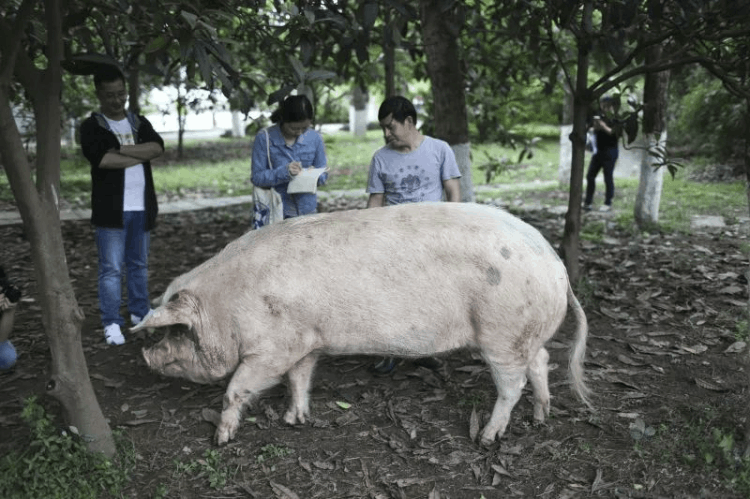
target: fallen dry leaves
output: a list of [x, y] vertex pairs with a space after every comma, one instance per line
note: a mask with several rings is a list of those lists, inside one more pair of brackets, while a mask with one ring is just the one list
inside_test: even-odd
[[[688, 497], [702, 489], [716, 497], [737, 496], [717, 472], [693, 469], [664, 451], [679, 452], [683, 429], [701, 422], [739, 429], [747, 407], [743, 397], [747, 384], [745, 339], [736, 337], [738, 320], [747, 304], [747, 238], [731, 226], [719, 233], [684, 235], [657, 234], [643, 235], [611, 226], [600, 241], [582, 241], [583, 280], [576, 290], [591, 323], [585, 374], [595, 394], [595, 411], [586, 410], [570, 393], [566, 376], [569, 324], [547, 345], [550, 354], [551, 417], [542, 426], [533, 423], [529, 388], [513, 413], [507, 435], [489, 449], [475, 443], [496, 398], [486, 365], [467, 351], [452, 355], [435, 371], [403, 360], [391, 376], [377, 377], [368, 370], [374, 359], [359, 357], [322, 359], [313, 384], [310, 424], [288, 427], [280, 420], [288, 400], [283, 384], [267, 392], [245, 415], [236, 440], [218, 450], [211, 442], [222, 404], [224, 385], [203, 386], [159, 377], [145, 369], [139, 349], [154, 338], [142, 336], [117, 349], [104, 347], [96, 317], [95, 250], [87, 223], [65, 223], [64, 233], [77, 295], [87, 316], [82, 336], [91, 374], [103, 409], [115, 427], [123, 428], [139, 456], [128, 497], [141, 497], [165, 483], [173, 497], [392, 498], [597, 497]], [[1, 227], [0, 260], [23, 284], [28, 301], [19, 312], [17, 346], [23, 354], [16, 371], [0, 376], [0, 424], [18, 430], [20, 400], [43, 385], [49, 365], [49, 352], [41, 330], [26, 242], [18, 229]], [[151, 287], [156, 294], [175, 276], [199, 264], [245, 230], [249, 214], [247, 206], [165, 216], [153, 238]], [[174, 462], [195, 459], [206, 449], [217, 449], [231, 476], [223, 490], [210, 490], [204, 475], [174, 477]], [[521, 215], [557, 244], [562, 230], [561, 216], [540, 212]], [[0, 449], [7, 450], [22, 432], [1, 430]], [[286, 449], [291, 452], [258, 462], [263, 446]], [[349, 206], [339, 198], [334, 206]]]

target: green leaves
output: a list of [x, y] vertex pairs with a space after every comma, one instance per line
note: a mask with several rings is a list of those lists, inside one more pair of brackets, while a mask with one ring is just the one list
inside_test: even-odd
[[31, 430], [29, 443], [21, 452], [8, 454], [0, 458], [0, 497], [12, 499], [34, 497], [57, 498], [71, 497], [96, 499], [103, 490], [114, 496], [118, 496], [127, 479], [133, 464], [129, 456], [122, 455], [117, 467], [99, 454], [89, 452], [86, 447], [84, 438], [77, 435], [77, 430], [72, 429], [61, 431], [53, 422], [52, 418], [37, 401], [34, 396], [25, 401], [22, 417]]
[[152, 53], [163, 49], [167, 46], [168, 42], [164, 35], [160, 35], [148, 42], [144, 49], [144, 53]]

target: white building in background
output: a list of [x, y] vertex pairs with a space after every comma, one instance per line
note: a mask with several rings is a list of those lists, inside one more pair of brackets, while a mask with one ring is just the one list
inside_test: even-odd
[[[191, 90], [189, 98], [198, 100], [204, 103], [204, 110], [187, 109], [185, 131], [194, 136], [207, 137], [217, 137], [229, 131], [235, 137], [244, 137], [246, 127], [261, 116], [270, 117], [271, 110], [251, 110], [247, 116], [240, 112], [230, 110], [226, 97], [219, 91], [213, 92], [214, 102], [210, 101], [211, 93], [204, 90]], [[154, 88], [141, 97], [141, 111], [152, 124], [155, 130], [168, 139], [176, 139], [179, 128], [176, 105], [177, 91], [176, 87]], [[355, 123], [355, 114], [353, 106], [350, 106], [350, 129], [354, 130], [358, 127], [364, 128], [368, 122], [376, 122], [379, 103], [370, 99], [365, 110], [357, 118], [358, 123]], [[22, 109], [14, 108], [14, 114], [20, 133], [24, 135], [31, 131], [26, 125], [29, 119], [33, 120], [33, 116], [25, 116]], [[75, 142], [75, 131], [78, 125], [74, 119], [61, 133], [62, 144], [71, 145]], [[341, 125], [330, 125], [330, 130], [338, 129]], [[79, 117], [79, 123], [89, 115]]]
[[[234, 136], [244, 136], [245, 127], [263, 113], [254, 109], [247, 117], [237, 111], [231, 111], [226, 97], [218, 90], [212, 93], [205, 90], [190, 90], [188, 94], [188, 100], [195, 99], [203, 103], [198, 112], [188, 107], [185, 119], [185, 130], [192, 132], [215, 132], [219, 135], [230, 130]], [[179, 127], [176, 105], [178, 93], [176, 88], [171, 87], [153, 89], [149, 92], [141, 105], [144, 114], [158, 133], [178, 133]]]

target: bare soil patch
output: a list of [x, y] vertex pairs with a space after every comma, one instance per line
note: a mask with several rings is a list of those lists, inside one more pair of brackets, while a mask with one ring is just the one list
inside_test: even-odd
[[[247, 414], [236, 439], [220, 449], [212, 444], [214, 428], [205, 410], [221, 410], [224, 385], [201, 386], [183, 380], [162, 378], [147, 369], [139, 351], [161, 337], [128, 335], [123, 347], [106, 347], [98, 317], [95, 244], [88, 221], [63, 224], [68, 261], [80, 306], [87, 315], [81, 335], [92, 379], [104, 413], [137, 454], [137, 463], [124, 497], [227, 498], [367, 498], [643, 497], [747, 497], [748, 484], [737, 478], [748, 469], [741, 458], [747, 384], [746, 349], [736, 343], [743, 304], [747, 301], [747, 284], [741, 275], [747, 266], [747, 240], [731, 228], [713, 234], [637, 236], [612, 226], [601, 241], [583, 243], [583, 280], [577, 292], [587, 314], [590, 328], [586, 369], [596, 408], [591, 412], [575, 399], [567, 384], [567, 345], [573, 330], [567, 322], [550, 344], [552, 416], [543, 426], [532, 425], [532, 405], [528, 388], [512, 415], [507, 434], [491, 448], [482, 448], [469, 439], [472, 411], [482, 421], [488, 418], [496, 393], [484, 363], [461, 351], [447, 357], [435, 371], [404, 360], [390, 376], [375, 376], [369, 368], [376, 359], [365, 357], [322, 358], [316, 371], [311, 402], [313, 420], [307, 425], [288, 427], [280, 420], [288, 400], [283, 384], [267, 392]], [[13, 340], [20, 354], [17, 367], [0, 375], [0, 452], [9, 453], [28, 445], [28, 433], [18, 416], [25, 398], [36, 393], [46, 408], [64, 424], [59, 405], [43, 395], [50, 368], [50, 354], [40, 320], [28, 245], [20, 226], [0, 227], [0, 260], [28, 299], [19, 307]], [[157, 296], [173, 278], [209, 258], [248, 228], [249, 206], [164, 215], [152, 237], [150, 273], [152, 295]], [[558, 246], [563, 226], [562, 216], [543, 211], [519, 214]], [[214, 463], [227, 482], [218, 486], [207, 465]]]

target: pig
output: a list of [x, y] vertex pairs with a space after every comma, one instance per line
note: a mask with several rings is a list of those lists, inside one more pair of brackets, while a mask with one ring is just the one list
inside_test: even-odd
[[543, 346], [556, 332], [571, 306], [577, 325], [569, 362], [570, 385], [583, 403], [590, 405], [583, 369], [588, 329], [585, 313], [572, 291], [564, 264], [540, 232], [516, 217], [495, 207], [469, 203], [417, 203], [362, 210], [343, 211], [295, 218], [244, 234], [206, 262], [173, 280], [135, 331], [177, 324], [188, 326], [186, 334], [169, 334], [142, 354], [149, 367], [162, 375], [181, 377], [199, 383], [212, 383], [230, 376], [215, 437], [218, 446], [235, 438], [243, 411], [263, 390], [278, 384], [286, 374], [292, 399], [283, 419], [288, 424], [304, 424], [310, 414], [309, 394], [314, 367], [320, 355], [363, 355], [412, 358], [442, 355], [464, 347], [478, 352], [488, 364], [498, 395], [488, 422], [481, 432], [481, 444], [489, 445], [502, 436], [528, 377], [532, 383], [534, 420], [541, 422], [549, 415], [548, 352]]

